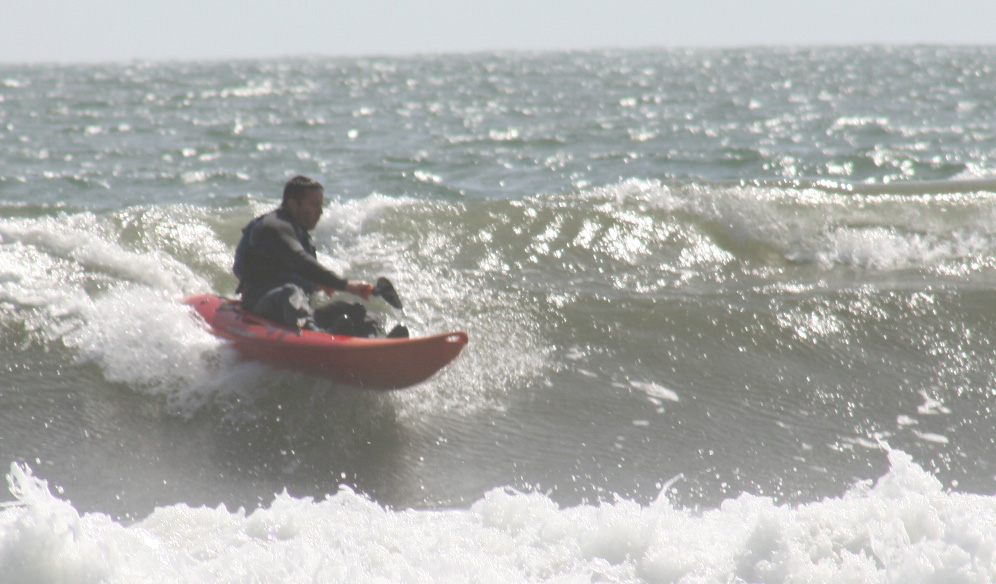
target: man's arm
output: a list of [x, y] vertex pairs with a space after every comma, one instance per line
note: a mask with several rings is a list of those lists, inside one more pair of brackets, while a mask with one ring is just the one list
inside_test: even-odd
[[253, 230], [253, 247], [267, 255], [276, 268], [288, 271], [319, 286], [336, 290], [346, 290], [348, 282], [323, 266], [304, 247], [298, 238], [292, 225], [286, 221], [265, 221]]

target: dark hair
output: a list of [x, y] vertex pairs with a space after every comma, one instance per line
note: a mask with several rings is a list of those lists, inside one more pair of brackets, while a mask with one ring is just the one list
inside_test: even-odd
[[319, 190], [324, 191], [323, 186], [318, 182], [308, 177], [304, 176], [298, 175], [288, 181], [284, 187], [282, 204], [285, 205], [289, 199], [293, 199], [298, 202], [304, 197], [307, 192], [314, 190]]

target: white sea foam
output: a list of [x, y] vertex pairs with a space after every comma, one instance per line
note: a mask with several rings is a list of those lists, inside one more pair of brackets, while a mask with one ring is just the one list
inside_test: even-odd
[[226, 355], [228, 361], [234, 361], [234, 356], [221, 352], [222, 343], [210, 335], [193, 319], [189, 309], [170, 293], [138, 287], [129, 287], [106, 294], [89, 303], [81, 324], [61, 337], [65, 345], [76, 350], [78, 360], [97, 363], [109, 381], [129, 384], [134, 387], [165, 393], [175, 400], [183, 401], [191, 399], [191, 395], [176, 395], [190, 392], [201, 385], [201, 381], [212, 377], [213, 355]]
[[[626, 201], [637, 201], [664, 210], [679, 219], [685, 213], [705, 223], [705, 231], [694, 221], [679, 224], [685, 239], [682, 267], [699, 269], [733, 262], [737, 256], [731, 252], [759, 244], [781, 250], [785, 259], [794, 262], [814, 263], [826, 269], [844, 266], [876, 271], [886, 271], [919, 267], [938, 268], [946, 273], [959, 270], [967, 260], [989, 256], [996, 245], [988, 227], [996, 211], [991, 197], [917, 192], [902, 194], [846, 194], [814, 188], [787, 188], [771, 185], [673, 185], [656, 181], [628, 180], [593, 192], [594, 197], [613, 197], [620, 206]], [[717, 241], [714, 229], [722, 229], [723, 238]]]
[[452, 234], [430, 232], [424, 236], [419, 225], [420, 219], [431, 225], [438, 210], [438, 205], [406, 197], [391, 197], [375, 194], [359, 200], [334, 200], [313, 233], [321, 262], [345, 276], [369, 279], [382, 275], [389, 276], [398, 290], [407, 309], [400, 313], [375, 300], [370, 306], [384, 322], [405, 322], [416, 335], [455, 330], [473, 330], [470, 344], [442, 375], [421, 387], [391, 395], [402, 416], [457, 409], [463, 411], [501, 407], [494, 398], [519, 380], [536, 378], [543, 369], [550, 349], [534, 331], [537, 307], [523, 307], [517, 298], [496, 298], [500, 293], [475, 281], [474, 275], [452, 270], [449, 256], [461, 252]]
[[49, 279], [73, 277], [82, 278], [85, 274], [90, 278], [101, 276], [140, 283], [159, 288], [177, 291], [189, 286], [198, 280], [188, 269], [175, 259], [154, 251], [143, 252], [131, 250], [115, 241], [116, 237], [110, 233], [115, 228], [89, 212], [72, 216], [46, 217], [35, 219], [6, 221], [0, 224], [0, 236], [3, 242], [11, 244], [5, 249], [15, 262], [30, 263], [42, 255], [53, 265], [58, 264], [63, 269], [50, 274]]
[[0, 571], [9, 584], [188, 582], [192, 583], [259, 582], [728, 582], [990, 582], [996, 575], [996, 497], [949, 492], [904, 453], [891, 451], [891, 469], [876, 481], [856, 484], [842, 496], [799, 505], [782, 505], [766, 497], [743, 494], [713, 509], [696, 511], [674, 507], [664, 492], [648, 506], [623, 499], [562, 509], [543, 494], [493, 490], [465, 510], [389, 510], [345, 488], [320, 500], [279, 494], [270, 506], [250, 511], [188, 507], [185, 503], [161, 508], [134, 524], [118, 523], [102, 513], [83, 513], [50, 493], [48, 485], [23, 465], [13, 464], [7, 481], [17, 501], [0, 512]]
[[680, 398], [677, 392], [654, 382], [634, 381], [630, 381], [631, 386], [646, 393], [649, 397], [674, 402], [680, 402]]
[[[5, 324], [27, 331], [28, 343], [47, 346], [58, 342], [76, 352], [76, 362], [98, 364], [108, 381], [124, 383], [143, 390], [166, 394], [177, 406], [186, 408], [203, 398], [205, 384], [215, 377], [210, 373], [221, 361], [234, 362], [234, 355], [220, 349], [220, 344], [199, 325], [180, 301], [187, 294], [208, 288], [208, 283], [164, 250], [136, 251], [120, 242], [114, 226], [90, 213], [0, 222], [0, 302], [17, 309], [4, 312]], [[178, 246], [185, 246], [176, 232]], [[201, 249], [208, 249], [208, 243], [202, 242]]]
[[929, 394], [925, 390], [921, 390], [920, 393], [924, 400], [923, 404], [917, 407], [917, 412], [922, 415], [930, 415], [951, 414], [951, 410], [940, 400], [934, 396]]
[[[212, 291], [214, 286], [199, 274], [223, 274], [234, 284], [228, 270], [233, 246], [220, 240], [207, 210], [156, 206], [127, 208], [110, 218], [86, 212], [73, 215], [5, 220], [0, 225], [0, 301], [14, 308], [0, 316], [15, 329], [24, 327], [31, 343], [48, 347], [60, 344], [73, 350], [76, 363], [96, 363], [106, 379], [145, 392], [165, 395], [176, 409], [189, 414], [205, 403], [228, 400], [234, 390], [250, 392], [269, 383], [260, 379], [261, 368], [271, 380], [282, 376], [277, 370], [240, 361], [227, 345], [211, 336], [180, 301], [185, 295]], [[478, 323], [456, 322], [453, 313], [466, 301], [480, 301], [486, 293], [461, 274], [437, 275], [433, 254], [411, 258], [408, 236], [395, 237], [390, 229], [370, 228], [369, 222], [390, 221], [400, 213], [431, 212], [424, 204], [411, 199], [374, 195], [358, 201], [330, 201], [328, 212], [314, 233], [322, 261], [344, 276], [371, 279], [386, 274], [396, 283], [409, 310], [402, 314], [375, 300], [371, 306], [388, 325], [403, 321], [418, 335], [477, 326], [474, 346], [486, 337], [502, 338], [503, 351], [531, 357], [496, 359], [471, 347], [432, 385], [431, 399], [418, 390], [394, 397], [405, 414], [456, 407], [464, 409], [494, 406], [493, 396], [473, 391], [486, 380], [499, 379], [492, 387], [506, 387], [508, 379], [533, 375], [542, 365], [542, 353], [528, 327], [530, 315], [517, 310], [500, 317], [480, 313]], [[253, 201], [251, 215], [272, 210], [274, 201]], [[128, 241], [131, 229], [143, 237], [138, 244]], [[421, 250], [448, 243], [425, 241]]]

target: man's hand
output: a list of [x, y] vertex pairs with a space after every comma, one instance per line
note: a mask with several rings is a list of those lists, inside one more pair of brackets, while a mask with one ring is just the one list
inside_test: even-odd
[[[358, 296], [364, 300], [370, 300], [374, 286], [364, 281], [348, 281], [346, 287], [342, 291]], [[339, 290], [324, 286], [318, 285], [316, 287], [328, 296], [331, 297], [337, 292], [341, 292]]]
[[370, 300], [374, 286], [369, 283], [364, 281], [349, 281], [345, 289], [346, 292], [356, 295], [366, 301]]

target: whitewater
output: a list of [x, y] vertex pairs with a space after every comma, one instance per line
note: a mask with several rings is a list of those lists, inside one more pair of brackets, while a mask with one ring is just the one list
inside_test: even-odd
[[665, 491], [647, 506], [623, 500], [563, 509], [541, 494], [494, 490], [465, 510], [389, 510], [345, 488], [320, 500], [279, 495], [269, 506], [251, 511], [177, 505], [160, 509], [135, 524], [122, 525], [101, 514], [81, 514], [22, 466], [13, 465], [7, 481], [19, 501], [1, 514], [5, 582], [342, 582], [346, 581], [397, 582], [897, 582], [991, 582], [996, 551], [996, 507], [991, 497], [945, 493], [939, 483], [899, 451], [892, 451], [890, 473], [876, 481], [857, 484], [842, 497], [796, 506], [778, 505], [769, 498], [745, 494], [724, 502], [719, 508], [693, 512], [672, 506]]
[[[987, 47], [844, 47], [531, 53], [0, 67], [0, 457], [9, 490], [0, 509], [0, 581], [13, 583], [224, 582], [989, 582], [996, 580], [996, 437], [993, 287], [996, 270], [996, 117], [988, 104], [996, 91], [996, 52]], [[230, 262], [243, 225], [277, 205], [283, 181], [300, 172], [323, 182], [328, 206], [313, 234], [321, 261], [346, 276], [391, 278], [406, 304], [402, 313], [375, 299], [368, 308], [386, 323], [404, 322], [416, 335], [466, 329], [471, 342], [455, 362], [424, 384], [395, 393], [360, 390], [242, 359], [180, 302], [191, 294], [235, 295]]]

